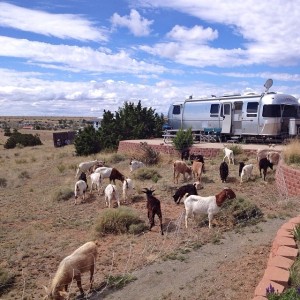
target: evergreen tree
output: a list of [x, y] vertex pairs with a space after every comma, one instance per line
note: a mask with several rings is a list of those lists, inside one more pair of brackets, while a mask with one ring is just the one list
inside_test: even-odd
[[101, 151], [101, 144], [99, 135], [96, 131], [92, 125], [85, 127], [82, 131], [80, 130], [74, 141], [74, 145], [76, 150], [76, 154], [80, 156], [86, 156], [88, 155], [97, 153]]

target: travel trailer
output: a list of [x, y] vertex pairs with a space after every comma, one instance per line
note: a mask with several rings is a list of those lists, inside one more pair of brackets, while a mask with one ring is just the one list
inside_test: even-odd
[[168, 125], [174, 129], [187, 129], [191, 128], [193, 132], [200, 133], [217, 132], [223, 142], [233, 138], [246, 141], [251, 139], [268, 140], [282, 140], [300, 135], [300, 105], [297, 99], [291, 95], [269, 92], [269, 89], [273, 83], [272, 79], [268, 79], [264, 85], [266, 89], [262, 94], [248, 93], [243, 95], [237, 94], [227, 94], [219, 97], [215, 96], [205, 98], [195, 99], [191, 97], [180, 103], [175, 103], [170, 106], [168, 113]]

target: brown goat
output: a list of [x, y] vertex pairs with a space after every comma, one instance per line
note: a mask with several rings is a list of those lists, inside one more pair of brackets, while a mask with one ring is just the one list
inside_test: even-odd
[[119, 180], [123, 183], [125, 179], [125, 176], [119, 172], [116, 168], [112, 168], [111, 174], [110, 174], [109, 178], [110, 182], [114, 181], [113, 182], [115, 185], [115, 180]]
[[145, 193], [147, 197], [147, 203], [148, 217], [150, 224], [149, 232], [151, 229], [155, 224], [154, 219], [156, 214], [160, 220], [161, 234], [164, 235], [163, 231], [162, 220], [162, 216], [161, 209], [160, 200], [153, 196], [154, 190], [146, 188], [145, 187], [143, 193]]

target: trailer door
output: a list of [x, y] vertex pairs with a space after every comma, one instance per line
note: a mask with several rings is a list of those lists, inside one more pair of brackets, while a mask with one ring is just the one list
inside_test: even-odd
[[232, 117], [232, 105], [229, 101], [228, 103], [223, 103], [223, 116], [222, 129], [222, 133], [226, 133], [229, 134], [231, 133]]

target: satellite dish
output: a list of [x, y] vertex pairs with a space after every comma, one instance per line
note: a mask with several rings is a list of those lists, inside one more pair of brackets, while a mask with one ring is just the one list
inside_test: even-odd
[[273, 80], [271, 79], [269, 79], [265, 82], [264, 87], [266, 88], [265, 93], [267, 93], [270, 88], [273, 84]]

